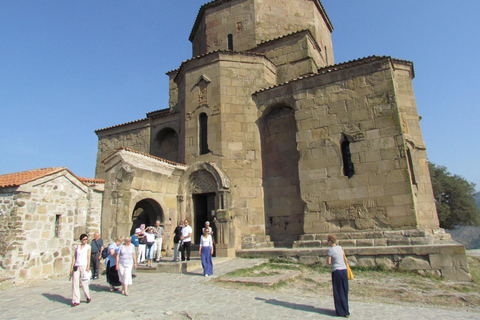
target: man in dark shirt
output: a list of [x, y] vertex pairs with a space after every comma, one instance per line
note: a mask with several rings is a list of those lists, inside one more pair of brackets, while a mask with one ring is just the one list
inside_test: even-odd
[[91, 254], [90, 265], [91, 263], [90, 269], [92, 272], [92, 279], [94, 280], [98, 279], [99, 275], [100, 267], [101, 253], [103, 249], [103, 241], [100, 237], [99, 233], [97, 232], [95, 233], [94, 234], [94, 238], [91, 243]]

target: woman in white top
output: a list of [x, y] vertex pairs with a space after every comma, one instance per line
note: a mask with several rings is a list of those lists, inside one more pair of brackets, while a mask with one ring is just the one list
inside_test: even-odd
[[204, 270], [204, 276], [207, 277], [210, 275], [213, 275], [213, 265], [212, 261], [213, 249], [213, 241], [209, 231], [206, 227], [203, 234], [200, 239], [200, 245], [199, 252], [201, 256], [202, 266]]
[[122, 284], [122, 293], [126, 296], [128, 296], [128, 285], [132, 285], [132, 268], [137, 267], [135, 251], [135, 248], [133, 244], [131, 244], [131, 238], [128, 236], [124, 238], [125, 244], [120, 246], [116, 258], [116, 270], [118, 271], [119, 279]]
[[76, 246], [71, 267], [70, 272], [72, 278], [72, 307], [78, 306], [80, 303], [80, 297], [79, 282], [80, 282], [86, 298], [86, 302], [89, 303], [91, 299], [89, 294], [90, 266], [91, 246], [87, 244], [88, 237], [85, 233], [80, 236], [81, 244]]
[[156, 248], [155, 239], [155, 235], [153, 229], [153, 227], [148, 227], [146, 233], [145, 232], [146, 242], [146, 252], [147, 266], [153, 267], [153, 263], [154, 253]]
[[347, 272], [347, 269], [344, 256], [344, 252], [341, 246], [337, 245], [337, 238], [333, 235], [328, 235], [327, 240], [330, 247], [327, 252], [327, 264], [332, 266], [332, 283], [334, 299], [334, 303], [337, 316], [345, 317], [349, 317], [348, 294], [349, 288]]

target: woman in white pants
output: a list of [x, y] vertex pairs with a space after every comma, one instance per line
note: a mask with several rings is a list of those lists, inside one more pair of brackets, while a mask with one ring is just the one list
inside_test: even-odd
[[145, 261], [146, 245], [145, 228], [145, 224], [141, 224], [140, 229], [141, 230], [139, 234], [138, 233], [139, 243], [138, 252], [138, 256], [137, 260], [139, 264], [143, 263]]
[[89, 303], [91, 300], [89, 293], [89, 285], [90, 277], [89, 273], [90, 269], [90, 265], [91, 247], [87, 244], [88, 237], [85, 233], [80, 236], [81, 244], [76, 246], [71, 267], [70, 272], [72, 278], [72, 307], [78, 306], [80, 303], [80, 296], [79, 283], [80, 281], [86, 298], [86, 302]]
[[132, 284], [132, 269], [137, 266], [135, 252], [135, 248], [133, 244], [131, 244], [131, 237], [124, 237], [125, 244], [120, 246], [116, 258], [116, 270], [118, 271], [119, 279], [122, 284], [122, 292], [125, 296], [129, 296], [128, 290], [128, 286]]

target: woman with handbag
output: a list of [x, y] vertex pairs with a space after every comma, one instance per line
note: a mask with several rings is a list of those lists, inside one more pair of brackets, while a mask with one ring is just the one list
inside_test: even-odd
[[80, 296], [79, 283], [80, 281], [85, 295], [87, 303], [91, 301], [89, 292], [90, 270], [90, 266], [91, 246], [87, 244], [88, 237], [87, 234], [83, 234], [80, 236], [81, 244], [76, 246], [74, 254], [70, 271], [70, 277], [74, 279], [72, 279], [72, 307], [78, 306], [80, 303]]
[[155, 236], [154, 232], [153, 227], [148, 227], [145, 234], [146, 242], [146, 252], [145, 256], [146, 256], [147, 264], [148, 268], [153, 266], [153, 262], [154, 254], [156, 247], [155, 240]]
[[327, 240], [330, 247], [327, 252], [327, 264], [331, 265], [332, 275], [332, 283], [335, 309], [337, 316], [345, 317], [349, 317], [348, 294], [349, 288], [346, 262], [344, 256], [344, 252], [341, 246], [337, 245], [337, 238], [333, 235], [328, 235]]
[[105, 260], [106, 274], [106, 278], [107, 282], [110, 286], [110, 292], [115, 292], [119, 290], [115, 287], [119, 287], [121, 284], [116, 266], [116, 259], [118, 252], [118, 247], [122, 243], [123, 239], [122, 237], [118, 237], [117, 239], [108, 246], [108, 255]]

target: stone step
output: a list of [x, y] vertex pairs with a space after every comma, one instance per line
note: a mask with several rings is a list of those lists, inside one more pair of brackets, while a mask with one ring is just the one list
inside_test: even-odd
[[[406, 238], [398, 239], [379, 238], [377, 239], [348, 239], [338, 240], [338, 244], [343, 247], [373, 247], [396, 246], [426, 245], [430, 245], [434, 244], [434, 239], [431, 237], [414, 237], [410, 238], [404, 237]], [[313, 240], [309, 241], [303, 240], [298, 241], [294, 241], [293, 248], [326, 248], [331, 247], [326, 240]]]
[[202, 267], [201, 262], [199, 258], [195, 258], [188, 261], [182, 262], [178, 262], [162, 260], [158, 263], [153, 263], [152, 268], [142, 264], [137, 267], [137, 273], [160, 273], [158, 272], [165, 273], [187, 273]]
[[415, 229], [408, 229], [406, 230], [383, 230], [375, 231], [353, 232], [326, 233], [316, 234], [307, 234], [301, 235], [299, 241], [326, 240], [328, 235], [331, 234], [336, 236], [338, 240], [353, 239], [381, 239], [379, 238], [396, 239], [418, 237], [424, 237], [429, 236], [425, 230]]
[[[184, 261], [176, 262], [172, 261], [172, 257], [165, 257], [158, 263], [154, 262], [152, 267], [149, 267], [143, 264], [142, 264], [137, 267], [137, 273], [175, 273], [179, 274], [184, 273], [189, 273], [195, 270], [202, 268], [200, 257], [196, 258], [192, 257], [190, 261]], [[213, 263], [216, 264], [229, 260], [229, 258], [213, 258]]]
[[[413, 229], [406, 230], [389, 230], [377, 231], [355, 232], [331, 233], [336, 236], [339, 244], [343, 247], [361, 247], [384, 246], [432, 245], [435, 241], [435, 237], [429, 234], [425, 230]], [[327, 238], [328, 234], [306, 234], [301, 236], [299, 240], [294, 242], [293, 248], [316, 248], [328, 247]]]

